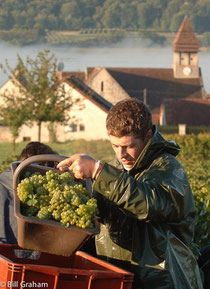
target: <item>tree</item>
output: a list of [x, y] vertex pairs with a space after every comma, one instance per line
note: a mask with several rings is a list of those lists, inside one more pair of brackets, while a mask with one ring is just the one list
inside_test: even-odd
[[12, 27], [14, 23], [13, 24], [13, 19], [11, 13], [6, 11], [2, 9], [0, 9], [0, 30], [4, 29], [7, 30], [11, 29], [11, 27]]
[[198, 5], [196, 5], [194, 14], [192, 17], [192, 23], [198, 33], [209, 32], [210, 28], [209, 18], [210, 16], [210, 4], [209, 0], [203, 0], [205, 1], [200, 1]]
[[171, 20], [170, 29], [170, 31], [174, 31], [174, 32], [178, 31], [179, 28], [182, 23], [185, 16], [186, 15], [182, 12], [177, 12], [179, 13], [174, 14]]
[[16, 140], [19, 135], [20, 128], [21, 128], [23, 124], [27, 123], [28, 118], [27, 111], [27, 107], [25, 102], [25, 98], [16, 95], [11, 93], [11, 95], [8, 91], [4, 91], [6, 92], [0, 96], [4, 104], [0, 106], [0, 115], [1, 121], [4, 125], [8, 126], [12, 135], [13, 152], [15, 155], [16, 144]]
[[139, 28], [144, 29], [150, 28], [153, 27], [153, 24], [156, 19], [157, 18], [158, 18], [159, 9], [150, 2], [146, 2], [144, 3], [140, 3], [137, 7], [138, 18], [138, 22]]
[[73, 100], [71, 96], [65, 92], [64, 87], [60, 83], [56, 74], [57, 62], [53, 54], [51, 54], [48, 49], [38, 53], [36, 59], [32, 59], [27, 56], [25, 64], [19, 55], [17, 55], [18, 59], [18, 63], [16, 69], [11, 69], [7, 61], [6, 63], [8, 68], [21, 95], [24, 101], [24, 104], [27, 108], [27, 114], [28, 120], [36, 122], [38, 129], [38, 141], [41, 141], [41, 131], [42, 123], [46, 122], [50, 123], [49, 127], [52, 129], [55, 122], [63, 123], [69, 119], [69, 114], [66, 113], [77, 100]]
[[121, 10], [120, 5], [117, 1], [116, 4], [114, 1], [114, 3], [107, 7], [108, 8], [104, 10], [103, 17], [102, 15], [101, 21], [104, 27], [109, 28], [117, 28], [121, 27], [121, 23], [120, 14]]
[[210, 46], [210, 32], [205, 32], [203, 33], [203, 37], [201, 41], [201, 42], [203, 46]]
[[120, 15], [121, 21], [121, 28], [130, 28], [134, 29], [137, 28], [137, 12], [135, 6], [131, 5], [126, 3], [127, 4], [121, 5], [121, 17]]

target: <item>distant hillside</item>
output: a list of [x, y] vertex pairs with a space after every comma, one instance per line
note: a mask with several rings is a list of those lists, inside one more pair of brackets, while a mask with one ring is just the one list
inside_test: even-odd
[[[176, 33], [185, 15], [188, 15], [196, 33], [199, 34], [204, 34], [204, 43], [208, 45], [210, 29], [210, 0], [204, 0], [131, 0], [129, 1], [123, 0], [46, 0], [1, 0], [0, 5], [0, 39], [19, 44], [25, 44], [37, 42], [46, 42], [50, 41], [59, 42], [54, 40], [56, 33], [52, 41], [52, 31], [78, 31], [80, 35], [79, 39], [77, 33], [69, 38], [68, 32], [65, 36], [59, 32], [59, 38], [61, 42], [72, 43], [75, 41], [91, 43], [100, 39], [104, 41], [115, 41], [125, 33], [133, 31], [144, 33], [149, 31], [154, 33], [149, 35], [156, 38], [156, 41], [163, 42], [159, 33]], [[115, 32], [118, 28], [119, 36]]]

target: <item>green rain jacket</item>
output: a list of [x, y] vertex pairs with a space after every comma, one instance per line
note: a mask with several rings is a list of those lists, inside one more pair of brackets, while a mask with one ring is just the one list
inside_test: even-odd
[[100, 173], [93, 185], [94, 195], [97, 199], [100, 213], [101, 231], [95, 238], [96, 251], [98, 257], [127, 270], [134, 273], [134, 282], [132, 288], [149, 289], [202, 289], [202, 284], [197, 263], [192, 253], [187, 246], [192, 241], [194, 228], [195, 207], [192, 192], [184, 169], [175, 157], [180, 151], [179, 146], [173, 141], [166, 141], [161, 135], [156, 127], [154, 127], [154, 135], [141, 153], [132, 169], [128, 172], [124, 171], [122, 165], [117, 159], [111, 164], [104, 164]]

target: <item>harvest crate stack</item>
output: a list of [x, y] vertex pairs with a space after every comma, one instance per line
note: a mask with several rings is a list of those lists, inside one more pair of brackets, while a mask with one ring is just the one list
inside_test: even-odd
[[10, 245], [2, 244], [0, 247], [0, 282], [1, 288], [9, 288], [13, 289], [28, 288], [35, 288], [62, 289], [66, 288], [79, 289], [105, 289], [109, 288], [122, 289], [131, 289], [133, 279], [133, 275], [130, 273], [91, 256], [81, 251], [78, 251], [71, 256], [67, 257], [36, 251], [25, 250], [16, 245]]

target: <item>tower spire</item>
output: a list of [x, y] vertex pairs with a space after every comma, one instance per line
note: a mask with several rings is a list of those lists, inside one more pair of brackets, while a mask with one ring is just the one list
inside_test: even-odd
[[173, 45], [174, 51], [179, 52], [198, 52], [200, 47], [200, 44], [195, 35], [193, 28], [189, 19], [186, 15], [181, 25], [173, 43]]
[[197, 39], [192, 26], [188, 17], [186, 15], [174, 40], [173, 44], [174, 56], [173, 64], [174, 76], [176, 78], [198, 78], [200, 73], [199, 74], [198, 56], [198, 52], [200, 47], [200, 43]]

